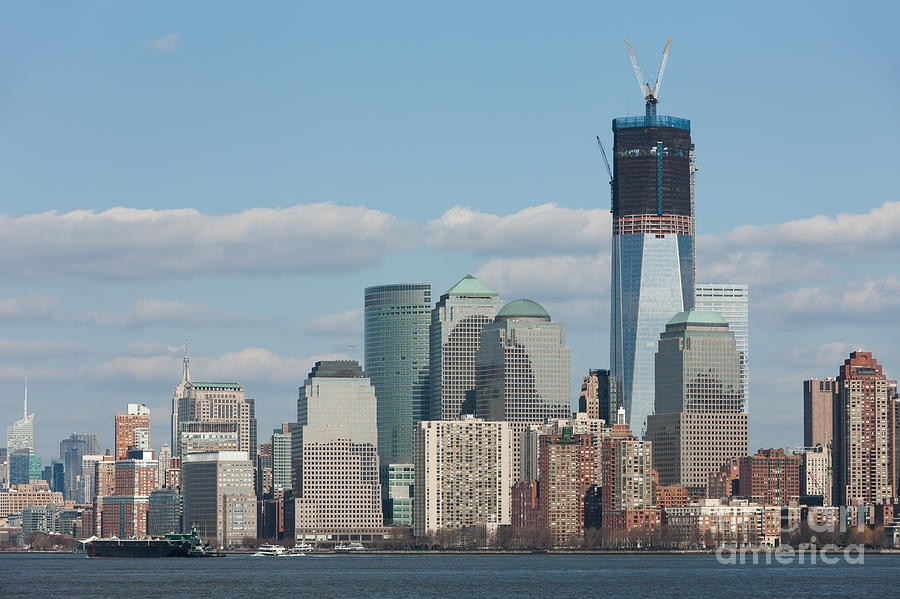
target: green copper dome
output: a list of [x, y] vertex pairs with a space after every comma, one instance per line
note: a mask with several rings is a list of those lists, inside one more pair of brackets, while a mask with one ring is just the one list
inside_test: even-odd
[[716, 312], [710, 311], [702, 311], [692, 310], [677, 313], [666, 325], [677, 325], [681, 324], [692, 325], [723, 325], [728, 326], [728, 322], [720, 315]]
[[535, 302], [527, 299], [518, 299], [508, 303], [497, 313], [496, 320], [517, 319], [522, 319], [524, 318], [550, 321], [551, 319], [549, 314], [542, 306]]
[[485, 285], [469, 273], [447, 291], [444, 295], [453, 296], [476, 297], [497, 297], [498, 293]]

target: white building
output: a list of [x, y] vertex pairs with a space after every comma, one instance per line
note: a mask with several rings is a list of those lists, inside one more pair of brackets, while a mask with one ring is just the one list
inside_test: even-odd
[[25, 381], [25, 388], [23, 418], [15, 422], [10, 426], [7, 427], [7, 455], [12, 455], [15, 451], [22, 450], [29, 450], [33, 452], [35, 448], [34, 421], [35, 414], [28, 414], [27, 401], [27, 380]]
[[804, 448], [801, 453], [800, 494], [804, 495], [823, 496], [823, 505], [828, 506], [832, 505], [832, 491], [833, 481], [831, 471], [831, 455], [829, 449], [819, 445], [812, 448]]
[[512, 438], [509, 424], [501, 421], [487, 421], [465, 414], [461, 419], [446, 421], [424, 421], [418, 424], [416, 431], [415, 456], [415, 494], [413, 502], [413, 523], [415, 535], [421, 536], [449, 528], [459, 528], [478, 525], [496, 526], [510, 524], [512, 473]]
[[570, 390], [570, 351], [566, 344], [564, 327], [560, 323], [552, 322], [549, 314], [537, 302], [521, 299], [506, 304], [498, 313], [494, 322], [484, 327], [476, 361], [476, 415], [487, 420], [504, 421], [509, 422], [513, 435], [513, 477], [516, 482], [521, 480], [520, 436], [531, 424], [542, 424], [551, 419], [569, 417], [571, 413]]
[[475, 377], [476, 359], [482, 329], [493, 321], [502, 305], [497, 292], [489, 288], [471, 275], [467, 275], [441, 296], [432, 312], [430, 331], [430, 419], [435, 420], [451, 420], [459, 417], [461, 407], [467, 398], [473, 396], [476, 384]]
[[695, 287], [695, 301], [694, 310], [707, 312], [711, 311], [719, 313], [729, 324], [729, 329], [734, 333], [736, 348], [741, 355], [740, 368], [743, 407], [742, 412], [747, 413], [749, 404], [749, 286], [738, 284], [698, 283]]

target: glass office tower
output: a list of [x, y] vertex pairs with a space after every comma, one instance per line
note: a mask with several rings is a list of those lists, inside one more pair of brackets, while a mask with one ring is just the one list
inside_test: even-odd
[[654, 410], [654, 357], [657, 341], [667, 322], [677, 313], [692, 309], [694, 302], [694, 148], [691, 142], [690, 120], [652, 114], [644, 116], [613, 119], [614, 145], [612, 199], [613, 223], [611, 285], [611, 373], [616, 379], [628, 422], [634, 434], [643, 436], [646, 431], [646, 418]]
[[389, 463], [413, 463], [414, 431], [415, 423], [428, 418], [429, 334], [431, 319], [431, 289], [429, 283], [412, 283], [373, 286], [365, 289], [365, 370], [375, 389], [377, 404], [378, 449], [384, 483]]
[[699, 283], [695, 285], [695, 309], [699, 311], [710, 311], [717, 312], [727, 321], [736, 341], [736, 346], [741, 358], [740, 369], [740, 374], [742, 397], [742, 412], [748, 412], [749, 396], [749, 303], [748, 299], [749, 289], [748, 285], [735, 284]]

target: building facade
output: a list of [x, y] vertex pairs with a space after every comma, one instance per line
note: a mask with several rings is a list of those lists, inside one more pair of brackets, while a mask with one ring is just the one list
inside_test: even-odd
[[601, 419], [609, 423], [615, 422], [618, 407], [616, 383], [609, 370], [601, 369], [591, 369], [584, 378], [579, 398], [578, 411], [586, 414], [588, 418]]
[[825, 448], [830, 448], [833, 436], [833, 424], [832, 415], [837, 387], [835, 378], [826, 378], [824, 379], [810, 379], [803, 382], [804, 447], [811, 447], [819, 445]]
[[429, 410], [428, 380], [429, 376], [429, 354], [431, 314], [431, 286], [426, 283], [410, 283], [373, 286], [365, 288], [365, 371], [375, 389], [377, 400], [377, 421], [379, 457], [382, 470], [382, 481], [386, 482], [387, 468], [390, 463], [408, 463], [412, 462], [415, 423], [426, 418]]
[[816, 447], [804, 448], [800, 454], [801, 459], [800, 474], [800, 496], [821, 496], [823, 506], [832, 506], [832, 490], [833, 484], [832, 477], [831, 454], [830, 450], [818, 444]]
[[540, 476], [538, 490], [542, 522], [549, 528], [554, 546], [575, 545], [583, 539], [585, 527], [585, 500], [588, 490], [595, 484], [596, 472], [596, 447], [592, 435], [573, 434], [571, 428], [565, 427], [561, 435], [541, 435], [540, 440]]
[[475, 375], [476, 359], [482, 329], [488, 324], [492, 323], [502, 304], [498, 294], [471, 275], [467, 275], [441, 296], [431, 314], [430, 343], [430, 420], [451, 420], [459, 418], [464, 403], [468, 400], [469, 414], [474, 410]]
[[317, 362], [299, 392], [297, 408], [297, 426], [292, 433], [292, 443], [299, 453], [298, 468], [295, 478], [295, 530], [298, 538], [316, 534], [342, 534], [352, 531], [372, 530], [383, 526], [379, 473], [376, 389], [355, 360]]
[[693, 308], [695, 275], [694, 154], [689, 120], [653, 114], [649, 112], [644, 116], [613, 119], [612, 240], [610, 354], [611, 373], [616, 379], [628, 422], [637, 436], [644, 436], [647, 416], [654, 410], [654, 345], [670, 319], [677, 313]]
[[729, 328], [734, 335], [736, 348], [740, 355], [740, 381], [742, 393], [742, 412], [749, 413], [749, 379], [750, 357], [749, 328], [749, 285], [742, 284], [697, 283], [695, 287], [695, 300], [694, 309], [699, 311], [716, 312], [728, 322]]
[[183, 488], [183, 526], [186, 531], [196, 527], [198, 532], [207, 542], [214, 541], [221, 547], [236, 547], [257, 536], [256, 517], [256, 497], [254, 493], [254, 467], [246, 452], [237, 451], [186, 454], [182, 458]]
[[7, 440], [6, 449], [9, 455], [16, 451], [25, 450], [29, 450], [33, 452], [35, 449], [35, 435], [34, 422], [35, 414], [28, 414], [28, 386], [26, 379], [25, 384], [23, 418], [14, 422], [13, 424], [7, 427]]
[[273, 491], [288, 491], [292, 490], [292, 474], [291, 467], [292, 435], [290, 431], [291, 428], [289, 423], [284, 423], [281, 429], [275, 429], [271, 437], [272, 464], [271, 483]]
[[415, 474], [413, 509], [413, 524], [415, 536], [423, 536], [450, 528], [461, 528], [478, 525], [495, 526], [510, 524], [510, 493], [512, 485], [512, 442], [510, 426], [507, 422], [488, 421], [465, 414], [461, 419], [446, 421], [423, 421], [416, 427]]
[[520, 478], [521, 455], [520, 450], [521, 435], [533, 424], [542, 424], [553, 418], [567, 418], [571, 412], [569, 395], [570, 377], [570, 351], [566, 343], [564, 327], [559, 323], [552, 322], [549, 314], [537, 302], [521, 299], [506, 304], [496, 315], [494, 322], [483, 328], [476, 363], [476, 413], [480, 419], [509, 422], [513, 437], [513, 475], [517, 482]]
[[646, 524], [650, 526], [658, 525], [660, 516], [658, 510], [653, 510], [653, 479], [652, 470], [653, 450], [651, 442], [639, 439], [633, 436], [629, 427], [625, 422], [624, 408], [620, 408], [616, 424], [601, 445], [602, 491], [601, 505], [603, 527], [612, 530], [624, 530]]
[[849, 506], [861, 503], [867, 505], [890, 502], [894, 496], [894, 482], [891, 469], [893, 462], [893, 430], [892, 405], [889, 396], [889, 384], [881, 366], [870, 352], [854, 351], [842, 366], [836, 382], [837, 389], [833, 414], [833, 453], [834, 483], [833, 498], [837, 505]]
[[95, 455], [100, 454], [100, 447], [97, 435], [80, 433], [72, 433], [68, 438], [60, 441], [59, 455], [60, 462], [64, 464], [64, 494], [67, 500], [78, 501], [82, 478], [82, 459], [84, 455]]
[[715, 312], [688, 311], [674, 315], [660, 336], [656, 358], [656, 412], [648, 417], [647, 438], [654, 443], [654, 465], [662, 485], [677, 484], [686, 487], [694, 498], [705, 497], [709, 476], [730, 459], [746, 455], [748, 443], [748, 416], [743, 410], [740, 370], [741, 358], [728, 323]]
[[801, 456], [785, 454], [784, 449], [760, 449], [757, 454], [742, 457], [739, 462], [739, 495], [749, 501], [762, 505], [784, 506], [799, 501], [800, 489], [800, 474]]
[[115, 456], [117, 460], [126, 459], [130, 450], [145, 450], [150, 449], [150, 410], [145, 404], [128, 403], [126, 414], [115, 414]]
[[233, 421], [182, 421], [180, 425], [179, 444], [179, 455], [183, 456], [193, 453], [202, 453], [224, 451], [239, 451], [240, 445], [238, 423]]

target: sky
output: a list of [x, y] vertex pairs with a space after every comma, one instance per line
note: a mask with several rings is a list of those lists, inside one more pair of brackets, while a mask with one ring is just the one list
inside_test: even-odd
[[195, 380], [238, 380], [256, 401], [260, 436], [296, 415], [297, 391], [317, 358], [363, 358], [362, 301], [365, 285], [412, 281], [431, 282], [435, 298], [470, 272], [511, 300], [525, 296], [542, 304], [565, 327], [572, 352], [572, 400], [587, 369], [608, 367], [610, 220], [607, 178], [594, 136], [612, 144], [611, 119], [643, 113], [643, 103], [623, 40], [630, 39], [645, 74], [654, 74], [667, 38], [672, 40], [658, 111], [691, 119], [698, 169], [696, 190], [698, 281], [750, 284], [750, 450], [802, 444], [802, 379], [837, 375], [839, 363], [855, 348], [872, 351], [890, 378], [900, 378], [900, 202], [896, 190], [896, 141], [900, 132], [900, 61], [893, 45], [900, 6], [886, 2], [627, 3], [567, 2], [201, 3], [6, 3], [0, 12], [0, 424], [21, 418], [23, 382], [27, 375], [39, 456], [58, 458], [58, 441], [72, 432], [98, 433], [104, 449], [113, 445], [113, 416], [131, 402], [145, 402], [152, 410], [151, 445], [167, 442], [170, 405], [187, 334]]

